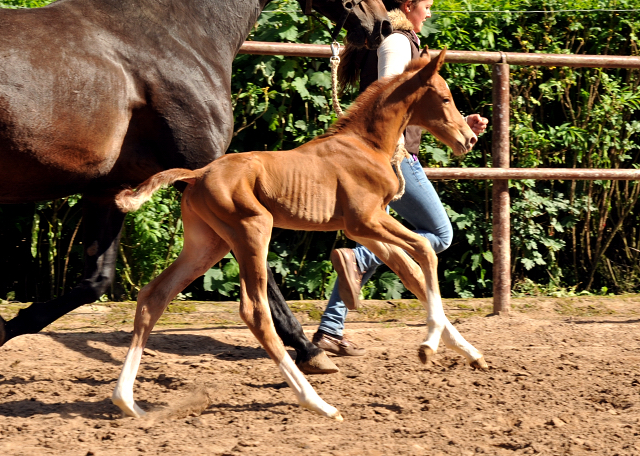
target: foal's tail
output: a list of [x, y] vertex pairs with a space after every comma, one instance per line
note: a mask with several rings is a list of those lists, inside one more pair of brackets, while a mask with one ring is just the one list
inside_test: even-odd
[[184, 181], [188, 183], [193, 183], [197, 175], [195, 171], [177, 168], [161, 172], [154, 175], [138, 186], [136, 190], [130, 189], [126, 189], [122, 191], [116, 196], [115, 201], [116, 205], [124, 212], [130, 212], [139, 209], [146, 201], [150, 200], [153, 194], [159, 189], [172, 184], [177, 181]]

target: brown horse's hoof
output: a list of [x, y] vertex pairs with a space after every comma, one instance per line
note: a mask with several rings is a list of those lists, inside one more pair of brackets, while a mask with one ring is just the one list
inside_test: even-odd
[[324, 351], [306, 361], [301, 363], [296, 363], [297, 367], [305, 374], [309, 375], [326, 374], [330, 374], [339, 372], [339, 368], [330, 360]]
[[0, 315], [0, 347], [3, 346], [6, 341], [6, 321]]
[[470, 366], [474, 369], [485, 371], [489, 369], [489, 367], [485, 360], [483, 356], [478, 359], [470, 363]]
[[435, 360], [435, 352], [430, 347], [426, 346], [420, 346], [418, 350], [418, 355], [421, 362], [425, 365], [430, 364]]

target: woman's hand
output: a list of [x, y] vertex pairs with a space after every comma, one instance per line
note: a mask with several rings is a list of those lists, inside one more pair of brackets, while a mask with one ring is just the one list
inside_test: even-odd
[[483, 117], [478, 114], [473, 114], [466, 117], [466, 121], [469, 126], [473, 132], [477, 135], [484, 133], [488, 124], [488, 119]]

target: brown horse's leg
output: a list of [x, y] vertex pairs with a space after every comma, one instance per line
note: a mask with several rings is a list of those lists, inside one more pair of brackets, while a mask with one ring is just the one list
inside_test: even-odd
[[172, 299], [196, 278], [202, 275], [229, 252], [229, 246], [203, 221], [183, 204], [182, 206], [185, 231], [184, 246], [181, 253], [174, 263], [140, 291], [138, 301], [134, 323], [134, 330], [131, 344], [125, 359], [124, 365], [113, 393], [112, 400], [127, 415], [137, 417], [144, 415], [144, 411], [136, 405], [133, 396], [133, 386], [142, 355], [143, 350], [152, 329]]
[[[68, 293], [60, 297], [44, 303], [35, 303], [20, 311], [17, 316], [9, 321], [5, 321], [0, 315], [0, 347], [9, 340], [20, 335], [36, 333], [63, 316], [82, 305], [94, 302], [108, 290], [114, 280], [119, 241], [124, 215], [113, 203], [113, 199], [87, 195], [83, 197], [83, 244], [85, 248], [85, 265], [84, 280]], [[296, 363], [306, 374], [325, 374], [338, 372], [338, 368], [326, 355], [324, 351], [311, 343], [306, 337], [300, 324], [290, 310], [269, 270], [268, 298], [277, 332], [286, 345], [293, 347], [297, 352]]]
[[286, 346], [290, 346], [294, 348], [296, 352], [296, 358], [295, 363], [301, 371], [307, 374], [327, 374], [334, 373], [339, 371], [338, 367], [332, 362], [323, 350], [315, 346], [307, 339], [299, 322], [291, 311], [280, 291], [270, 269], [267, 265], [266, 271], [268, 275], [267, 294], [270, 309], [276, 332]]
[[[35, 203], [27, 203], [23, 204], [0, 204], [0, 211], [3, 223], [0, 229], [0, 251], [2, 255], [0, 259], [0, 297], [4, 297], [9, 292], [14, 292], [14, 299], [20, 302], [28, 302], [33, 301], [35, 287], [37, 280], [37, 276], [34, 272], [35, 261], [31, 261], [31, 231], [36, 207]], [[13, 223], [7, 223], [10, 219]]]
[[[427, 320], [428, 328], [427, 339], [420, 345], [419, 354], [422, 362], [426, 363], [435, 355], [441, 336], [444, 340], [445, 345], [457, 351], [467, 358], [473, 367], [487, 367], [482, 354], [466, 341], [451, 324], [444, 313], [437, 277], [437, 256], [426, 239], [410, 231], [383, 211], [378, 211], [364, 223], [353, 222], [345, 232], [367, 247], [391, 268], [400, 278], [408, 289], [414, 293], [423, 304], [428, 314]], [[407, 253], [420, 264], [421, 274], [416, 270], [414, 261], [408, 257]]]
[[0, 318], [0, 346], [9, 340], [20, 335], [36, 333], [66, 314], [84, 304], [94, 302], [108, 290], [114, 279], [119, 240], [124, 218], [124, 214], [115, 206], [112, 196], [95, 196], [85, 195], [82, 200], [83, 208], [83, 244], [85, 251], [85, 263], [84, 278], [82, 282], [65, 295], [44, 303], [35, 303], [20, 311], [16, 317], [6, 322]]
[[260, 216], [253, 216], [249, 219], [244, 219], [238, 226], [234, 226], [234, 239], [238, 239], [232, 247], [240, 268], [240, 315], [254, 335], [265, 349], [271, 358], [277, 365], [285, 379], [296, 395], [300, 405], [321, 415], [341, 421], [342, 417], [337, 409], [323, 401], [293, 362], [276, 332], [274, 326], [267, 302], [267, 280], [266, 263], [269, 238], [272, 226], [272, 218], [268, 212]]

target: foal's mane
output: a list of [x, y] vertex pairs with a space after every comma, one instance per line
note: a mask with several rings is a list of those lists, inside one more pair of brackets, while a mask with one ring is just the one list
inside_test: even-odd
[[418, 58], [410, 61], [405, 68], [403, 73], [378, 80], [373, 83], [361, 94], [349, 108], [344, 115], [337, 120], [325, 133], [317, 137], [317, 139], [330, 137], [345, 131], [351, 123], [361, 119], [375, 110], [374, 105], [379, 99], [382, 93], [393, 86], [397, 86], [411, 77], [419, 70], [425, 66], [430, 62], [425, 58]]

